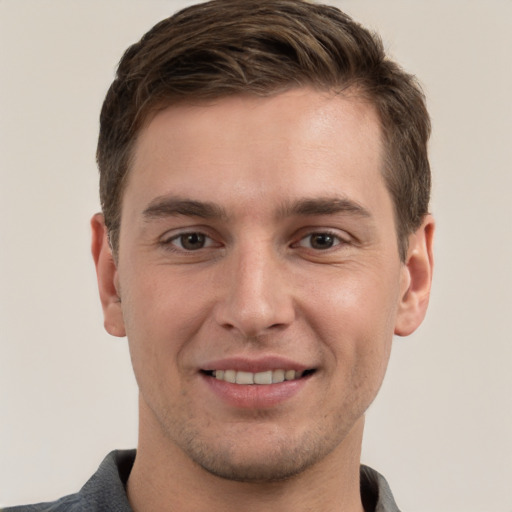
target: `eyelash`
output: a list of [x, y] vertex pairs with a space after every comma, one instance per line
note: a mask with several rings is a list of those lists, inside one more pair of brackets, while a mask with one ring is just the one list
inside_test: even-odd
[[302, 242], [310, 238], [310, 244], [313, 237], [317, 236], [322, 237], [327, 237], [333, 240], [333, 244], [326, 248], [321, 248], [307, 247], [309, 249], [320, 252], [326, 252], [339, 246], [348, 244], [349, 242], [337, 234], [329, 230], [320, 230], [311, 232], [300, 238], [299, 241], [294, 243], [293, 246], [305, 247]]
[[[211, 237], [201, 231], [191, 231], [187, 232], [183, 232], [161, 240], [160, 244], [167, 250], [185, 253], [191, 253], [196, 252], [216, 246], [220, 248], [221, 244], [217, 242]], [[332, 231], [328, 230], [320, 230], [316, 231], [312, 231], [299, 238], [299, 240], [291, 244], [291, 248], [301, 247], [318, 252], [327, 252], [340, 246], [349, 244], [350, 242]], [[195, 249], [188, 249], [183, 246], [184, 238], [194, 236], [204, 240], [205, 244]], [[332, 245], [322, 248], [316, 248], [311, 246], [312, 238], [316, 236], [332, 239]], [[311, 241], [307, 246], [302, 243], [308, 239]]]
[[[200, 231], [191, 231], [189, 232], [184, 232], [180, 233], [168, 238], [163, 239], [159, 244], [163, 246], [168, 250], [184, 252], [194, 252], [198, 251], [202, 249], [208, 248], [216, 244], [213, 238], [204, 233]], [[186, 237], [190, 237], [195, 236], [204, 239], [206, 244], [196, 249], [188, 249], [183, 246], [183, 242]], [[174, 242], [180, 241], [181, 248]]]

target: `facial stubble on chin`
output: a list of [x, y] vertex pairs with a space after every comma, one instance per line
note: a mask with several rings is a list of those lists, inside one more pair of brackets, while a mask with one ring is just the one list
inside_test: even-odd
[[[258, 484], [280, 482], [291, 479], [311, 468], [328, 456], [346, 437], [355, 422], [332, 418], [329, 426], [317, 424], [306, 431], [298, 434], [292, 430], [284, 430], [277, 435], [270, 433], [274, 438], [271, 446], [265, 451], [259, 451], [248, 456], [243, 454], [243, 441], [237, 438], [235, 431], [230, 439], [205, 439], [191, 421], [179, 426], [168, 415], [160, 424], [165, 430], [165, 435], [186, 457], [203, 470], [214, 476], [231, 481]], [[265, 428], [256, 424], [260, 422], [256, 418], [254, 425], [241, 424], [240, 428], [246, 431], [252, 427], [259, 436]]]
[[267, 453], [259, 458], [251, 460], [243, 460], [243, 455], [237, 454], [237, 447], [235, 443], [223, 448], [217, 444], [212, 450], [212, 444], [204, 442], [192, 432], [188, 430], [182, 448], [190, 459], [210, 474], [228, 480], [240, 482], [257, 484], [278, 482], [290, 479], [303, 472], [323, 458], [332, 450], [328, 447], [331, 443], [322, 443], [317, 441], [318, 433], [306, 433], [290, 447], [290, 436], [284, 436], [284, 439], [276, 440], [271, 453]]

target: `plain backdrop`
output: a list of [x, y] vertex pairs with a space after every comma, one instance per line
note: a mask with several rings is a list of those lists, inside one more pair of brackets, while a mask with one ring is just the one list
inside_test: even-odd
[[[0, 505], [50, 500], [79, 489], [110, 449], [135, 447], [137, 431], [137, 395], [125, 339], [110, 338], [104, 331], [89, 244], [89, 217], [99, 209], [95, 155], [99, 109], [123, 50], [157, 21], [191, 2], [164, 0], [0, 0]], [[432, 209], [437, 219], [436, 268], [430, 311], [423, 326], [412, 337], [395, 340], [389, 371], [379, 397], [368, 412], [363, 461], [386, 475], [400, 507], [407, 512], [512, 512], [512, 224], [512, 0], [349, 0], [334, 2], [364, 24], [380, 32], [391, 55], [420, 78], [428, 98], [434, 128], [431, 149], [434, 184]]]

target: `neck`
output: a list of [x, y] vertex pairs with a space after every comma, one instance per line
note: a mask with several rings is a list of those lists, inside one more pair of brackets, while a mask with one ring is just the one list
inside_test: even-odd
[[360, 419], [338, 447], [315, 465], [288, 479], [276, 482], [248, 483], [229, 480], [213, 475], [198, 465], [153, 425], [151, 420], [146, 417], [140, 424], [138, 449], [136, 459], [127, 484], [128, 497], [134, 512], [195, 512], [202, 509], [211, 512], [238, 512], [242, 503], [244, 512], [258, 512], [269, 506], [282, 512], [304, 512], [314, 510], [322, 510], [326, 512], [363, 512], [360, 493], [359, 476], [360, 455], [364, 418]]

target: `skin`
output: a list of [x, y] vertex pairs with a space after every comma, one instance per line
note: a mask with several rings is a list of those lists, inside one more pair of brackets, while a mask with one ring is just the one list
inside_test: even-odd
[[[347, 93], [342, 96], [300, 88], [267, 98], [234, 96], [208, 104], [172, 106], [158, 113], [140, 134], [123, 198], [119, 253], [113, 259], [101, 215], [93, 217], [93, 250], [107, 331], [116, 336], [127, 336], [140, 394], [140, 433], [137, 457], [128, 484], [128, 496], [135, 511], [239, 510], [260, 510], [264, 505], [284, 510], [362, 510], [358, 481], [359, 460], [365, 411], [376, 396], [386, 370], [393, 334], [408, 335], [421, 323], [427, 307], [431, 281], [433, 220], [429, 215], [410, 239], [406, 262], [400, 261], [391, 199], [382, 176], [383, 151], [379, 121], [373, 106]], [[256, 363], [272, 367], [274, 359], [315, 371], [292, 393], [274, 403], [263, 389], [263, 401], [250, 397], [241, 403], [232, 388], [220, 396], [202, 371], [233, 357], [231, 365]]]

